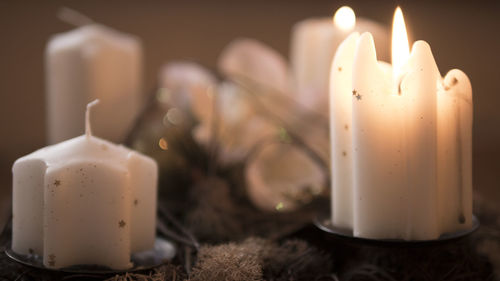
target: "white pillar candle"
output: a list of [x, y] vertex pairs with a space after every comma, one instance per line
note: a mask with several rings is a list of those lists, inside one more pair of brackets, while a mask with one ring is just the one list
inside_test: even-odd
[[[471, 145], [472, 107], [471, 87], [466, 75], [457, 69], [452, 71], [442, 80], [429, 46], [425, 41], [416, 41], [410, 54], [401, 11], [396, 12], [394, 30], [401, 30], [403, 34], [393, 34], [393, 42], [404, 42], [400, 44], [393, 44], [393, 66], [378, 61], [372, 35], [368, 32], [361, 35], [353, 34], [342, 43], [333, 61], [331, 71], [332, 148], [337, 154], [332, 158], [334, 162], [333, 187], [333, 224], [339, 227], [352, 229], [355, 236], [380, 239], [387, 238], [397, 238], [409, 240], [421, 240], [438, 238], [440, 234], [470, 227], [472, 221]], [[351, 131], [344, 129], [352, 121]], [[347, 75], [338, 69], [347, 70]]]
[[130, 259], [131, 253], [150, 249], [154, 246], [156, 218], [157, 166], [155, 161], [148, 157], [123, 147], [93, 136], [90, 131], [88, 111], [95, 102], [87, 105], [86, 134], [52, 146], [45, 147], [19, 159], [13, 164], [13, 219], [12, 250], [19, 254], [31, 254], [42, 255], [44, 266], [51, 268], [60, 268], [80, 264], [95, 264], [117, 269], [125, 269], [131, 266]]
[[330, 66], [337, 47], [352, 31], [368, 31], [374, 34], [383, 56], [389, 54], [388, 42], [389, 36], [385, 27], [371, 20], [360, 18], [356, 18], [352, 9], [345, 6], [337, 10], [332, 23], [332, 18], [314, 18], [306, 19], [294, 25], [292, 30], [290, 59], [294, 81], [297, 100], [307, 108], [316, 110], [328, 117], [328, 91]]
[[142, 100], [141, 96], [142, 56], [141, 43], [136, 37], [119, 32], [99, 24], [87, 24], [71, 31], [53, 36], [48, 43], [45, 56], [46, 72], [48, 144], [52, 144], [78, 136], [83, 130], [83, 120], [85, 104], [94, 99], [101, 99], [101, 104], [93, 115], [94, 133], [98, 136], [114, 142], [122, 142], [128, 133], [140, 108]]

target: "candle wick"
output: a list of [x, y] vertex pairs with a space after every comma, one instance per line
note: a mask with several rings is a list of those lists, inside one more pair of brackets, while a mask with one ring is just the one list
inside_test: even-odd
[[64, 22], [78, 27], [91, 24], [94, 23], [94, 20], [87, 16], [82, 13], [70, 8], [66, 7], [62, 7], [57, 11], [57, 16], [60, 20]]
[[85, 116], [85, 133], [87, 138], [90, 138], [92, 134], [91, 130], [90, 119], [90, 111], [92, 107], [99, 103], [99, 99], [97, 99], [87, 104]]

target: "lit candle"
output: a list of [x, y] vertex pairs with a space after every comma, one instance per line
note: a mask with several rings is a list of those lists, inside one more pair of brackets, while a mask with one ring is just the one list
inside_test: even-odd
[[356, 18], [354, 12], [351, 8], [345, 6], [338, 9], [335, 14], [333, 20], [333, 25], [331, 18], [312, 18], [304, 20], [296, 24], [292, 29], [291, 50], [290, 56], [292, 71], [295, 82], [295, 89], [298, 101], [307, 108], [314, 109], [328, 117], [328, 95], [329, 75], [332, 58], [338, 45], [353, 31], [368, 31], [372, 33], [375, 38], [383, 56], [389, 54], [389, 49], [387, 44], [389, 36], [385, 27], [371, 20], [360, 18]]
[[60, 268], [80, 264], [95, 264], [117, 269], [125, 269], [131, 267], [130, 258], [132, 253], [153, 248], [155, 236], [157, 179], [157, 166], [155, 161], [148, 157], [91, 135], [89, 116], [89, 110], [97, 102], [92, 102], [87, 106], [86, 119], [86, 134], [52, 146], [45, 147], [19, 159], [13, 164], [13, 219], [12, 250], [19, 254], [27, 254], [41, 255], [45, 266], [51, 268]]
[[334, 58], [331, 70], [331, 123], [333, 180], [332, 185], [332, 221], [335, 226], [352, 229], [355, 236], [374, 238], [397, 238], [409, 240], [435, 239], [441, 234], [471, 227], [472, 219], [471, 144], [472, 110], [472, 93], [470, 83], [466, 75], [459, 70], [452, 70], [445, 77], [441, 77], [428, 44], [423, 41], [416, 41], [410, 53], [403, 17], [399, 7], [395, 14], [393, 30], [393, 65], [377, 61], [373, 36], [369, 33], [351, 35], [341, 44]]
[[78, 136], [83, 130], [83, 120], [85, 104], [94, 99], [101, 99], [101, 104], [93, 115], [94, 133], [98, 136], [116, 142], [123, 142], [127, 135], [141, 106], [142, 47], [140, 42], [136, 37], [119, 32], [99, 24], [88, 23], [78, 28], [52, 37], [47, 45], [45, 58], [46, 68], [48, 144], [52, 144]]

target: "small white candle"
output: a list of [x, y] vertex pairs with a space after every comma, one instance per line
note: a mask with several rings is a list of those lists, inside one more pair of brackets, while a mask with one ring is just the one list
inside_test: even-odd
[[16, 253], [42, 255], [45, 267], [60, 268], [80, 264], [94, 264], [106, 266], [115, 269], [125, 269], [131, 266], [130, 259], [131, 253], [153, 248], [155, 236], [157, 183], [157, 166], [155, 161], [148, 157], [91, 135], [89, 117], [89, 109], [96, 102], [88, 104], [86, 116], [86, 134], [52, 146], [45, 147], [19, 159], [13, 164], [13, 221], [12, 248]]
[[416, 41], [410, 54], [402, 13], [397, 9], [393, 30], [393, 66], [378, 61], [372, 36], [369, 32], [361, 35], [354, 33], [343, 42], [336, 53], [331, 70], [331, 107], [333, 170], [332, 202], [333, 224], [339, 227], [352, 229], [355, 236], [374, 238], [397, 238], [409, 240], [435, 239], [441, 234], [471, 227], [472, 217], [471, 142], [472, 112], [472, 93], [470, 83], [466, 75], [458, 70], [452, 70], [442, 79], [429, 46], [425, 41]]
[[83, 130], [83, 120], [85, 104], [94, 99], [101, 99], [101, 104], [93, 115], [94, 133], [98, 136], [114, 142], [123, 142], [130, 129], [141, 106], [142, 60], [142, 49], [140, 41], [135, 37], [127, 34], [121, 33], [103, 25], [91, 23], [67, 32], [53, 36], [48, 43], [45, 56], [46, 72], [48, 144], [52, 144], [78, 136]]
[[328, 117], [328, 95], [329, 75], [332, 59], [335, 53], [337, 46], [353, 31], [368, 31], [374, 34], [383, 56], [389, 54], [389, 50], [388, 45], [389, 35], [385, 27], [371, 20], [360, 18], [356, 18], [352, 9], [345, 6], [338, 9], [334, 16], [333, 23], [331, 18], [312, 18], [301, 21], [294, 25], [292, 32], [290, 59], [297, 97], [298, 101], [307, 108], [316, 110]]

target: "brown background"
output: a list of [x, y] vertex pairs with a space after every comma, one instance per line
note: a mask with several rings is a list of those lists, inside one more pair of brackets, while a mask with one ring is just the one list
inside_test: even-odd
[[209, 0], [163, 1], [142, 0], [84, 1], [67, 0], [63, 1], [0, 1], [0, 199], [0, 226], [4, 209], [8, 208], [11, 188], [10, 168], [15, 159], [43, 146], [45, 142], [45, 114], [43, 56], [45, 45], [50, 35], [72, 29], [70, 25], [60, 22], [55, 16], [59, 7], [66, 6], [80, 11], [98, 21], [120, 30], [135, 34], [142, 38], [145, 52], [145, 88], [152, 88], [155, 83], [158, 69], [165, 62], [176, 59], [194, 60], [213, 69], [220, 50], [235, 37], [251, 37], [261, 40], [284, 54], [288, 54], [290, 29], [293, 23], [305, 18], [315, 16], [329, 16], [341, 5], [347, 4], [353, 7], [358, 16], [367, 17], [389, 25], [396, 5], [402, 6], [407, 24], [412, 32], [411, 40], [424, 39], [430, 43], [442, 75], [455, 66], [466, 72], [472, 81], [474, 98], [474, 188], [487, 195], [490, 204], [500, 204], [500, 184], [497, 178], [500, 173], [500, 9], [500, 1], [391, 1], [277, 0]]

